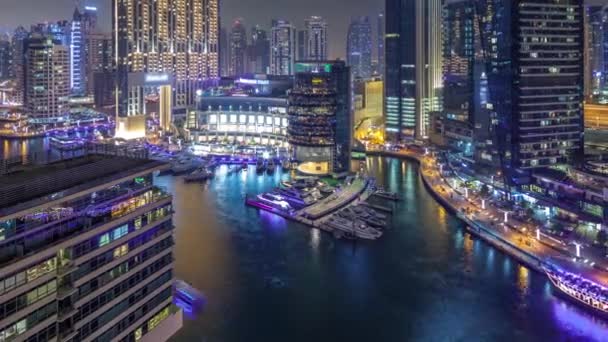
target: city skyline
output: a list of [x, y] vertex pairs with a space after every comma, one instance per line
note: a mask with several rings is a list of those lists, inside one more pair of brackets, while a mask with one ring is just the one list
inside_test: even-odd
[[[234, 19], [243, 17], [245, 26], [248, 30], [255, 25], [259, 25], [266, 30], [270, 30], [272, 19], [282, 19], [289, 20], [299, 30], [304, 28], [304, 19], [314, 15], [322, 15], [328, 24], [329, 58], [333, 59], [337, 58], [346, 59], [346, 39], [351, 17], [366, 15], [374, 17], [383, 10], [383, 2], [371, 0], [361, 0], [356, 2], [345, 0], [338, 0], [328, 3], [322, 0], [314, 0], [303, 2], [292, 0], [285, 1], [271, 0], [250, 0], [246, 9], [239, 6], [243, 4], [237, 0], [222, 0], [220, 7], [222, 27], [229, 29]], [[22, 25], [27, 28], [32, 24], [40, 22], [49, 22], [71, 18], [76, 3], [72, 0], [59, 0], [51, 2], [32, 0], [6, 0], [11, 11], [3, 11], [0, 15], [0, 32], [12, 32], [17, 26]], [[99, 28], [105, 32], [111, 32], [111, 17], [110, 0], [81, 0], [81, 6], [97, 6], [99, 13]], [[30, 10], [34, 7], [40, 9], [34, 12]]]

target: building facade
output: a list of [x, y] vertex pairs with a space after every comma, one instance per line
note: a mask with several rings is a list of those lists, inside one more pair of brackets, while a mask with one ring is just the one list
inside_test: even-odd
[[181, 327], [181, 312], [172, 304], [173, 250], [172, 200], [170, 194], [153, 185], [153, 173], [163, 167], [157, 162], [131, 157], [119, 157], [103, 155], [88, 155], [74, 159], [74, 163], [56, 162], [42, 168], [45, 172], [41, 177], [38, 169], [26, 167], [19, 175], [3, 175], [0, 193], [0, 319], [3, 323], [0, 329], [0, 341], [89, 341], [98, 340], [153, 341], [166, 340]]
[[585, 33], [584, 56], [585, 60], [584, 64], [585, 70], [585, 97], [588, 102], [596, 104], [608, 104], [608, 6], [585, 6]]
[[352, 19], [349, 27], [347, 39], [347, 62], [351, 70], [353, 78], [358, 78], [369, 79], [372, 74], [372, 29], [369, 17], [358, 17]]
[[271, 47], [270, 75], [293, 75], [293, 71], [295, 59], [296, 47], [296, 31], [293, 25], [287, 21], [283, 20], [272, 20]]
[[233, 23], [230, 33], [230, 37], [229, 41], [230, 47], [230, 65], [229, 72], [230, 76], [239, 76], [245, 73], [246, 62], [247, 36], [246, 29], [241, 19], [236, 19]]
[[294, 157], [300, 164], [298, 170], [307, 174], [324, 174], [349, 172], [350, 164], [353, 124], [351, 100], [352, 90], [350, 70], [343, 61], [309, 61], [311, 62], [297, 62], [294, 86], [289, 95], [288, 122], [288, 140], [294, 151]]
[[247, 61], [246, 72], [254, 74], [268, 74], [270, 66], [270, 41], [267, 32], [257, 25], [251, 29], [251, 40], [250, 44], [247, 48]]
[[11, 41], [12, 67], [11, 75], [15, 80], [15, 96], [18, 100], [19, 103], [24, 103], [25, 97], [25, 43], [29, 33], [21, 25], [14, 31]]
[[12, 67], [12, 61], [11, 46], [9, 37], [0, 36], [0, 80], [5, 80], [11, 78], [10, 72]]
[[68, 100], [70, 93], [70, 80], [69, 47], [47, 35], [36, 34], [31, 35], [25, 43], [25, 106], [30, 117], [42, 123], [53, 123], [57, 118], [69, 113]]
[[496, 65], [488, 74], [490, 100], [495, 111], [497, 147], [503, 168], [510, 177], [510, 181], [517, 181], [517, 171], [557, 165], [573, 165], [577, 156], [583, 155], [583, 114], [582, 110], [584, 75], [583, 64], [583, 0], [564, 0], [558, 4], [548, 0], [525, 0], [515, 5], [507, 1], [496, 1], [492, 5], [493, 24], [489, 47], [494, 53], [489, 55], [491, 64]]
[[239, 97], [221, 96], [219, 97], [202, 97], [199, 102], [195, 121], [189, 125], [189, 130], [194, 141], [204, 143], [225, 143], [278, 146], [287, 147], [287, 98], [261, 97]]
[[90, 36], [96, 29], [97, 15], [97, 9], [94, 7], [86, 7], [82, 13], [77, 7], [73, 15], [70, 34], [70, 86], [73, 95], [84, 95], [91, 94], [89, 91], [92, 87], [93, 80], [88, 77], [92, 74], [89, 70], [90, 62], [89, 52]]
[[376, 59], [375, 74], [376, 74], [382, 77], [384, 75], [385, 63], [385, 22], [384, 13], [379, 13], [377, 18], [376, 45], [377, 48], [376, 53]]
[[117, 117], [131, 127], [129, 121], [139, 127], [140, 117], [145, 114], [143, 88], [142, 84], [134, 84], [134, 79], [129, 76], [144, 73], [163, 74], [152, 78], [171, 80], [171, 108], [175, 111], [182, 111], [195, 104], [196, 92], [206, 80], [219, 77], [218, 45], [219, 33], [219, 7], [218, 0], [164, 0], [160, 1], [148, 0], [113, 0], [113, 39], [116, 70]]
[[400, 140], [408, 138], [426, 139], [429, 124], [430, 112], [441, 111], [442, 66], [441, 49], [442, 45], [441, 26], [442, 0], [386, 0], [385, 7], [386, 14], [385, 47], [385, 112], [386, 130], [388, 137], [394, 140]]
[[317, 60], [322, 61], [327, 60], [328, 56], [327, 43], [327, 23], [321, 16], [312, 16], [305, 19], [304, 44], [305, 60]]

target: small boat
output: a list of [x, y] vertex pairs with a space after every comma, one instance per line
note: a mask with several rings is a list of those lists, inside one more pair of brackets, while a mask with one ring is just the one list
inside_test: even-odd
[[263, 159], [258, 159], [256, 163], [256, 171], [259, 173], [265, 172], [264, 171], [266, 167]]
[[267, 173], [271, 174], [275, 172], [276, 168], [276, 165], [272, 159], [269, 159], [268, 163], [267, 164], [267, 170], [266, 168]]
[[288, 159], [286, 159], [281, 162], [281, 169], [284, 171], [289, 171], [291, 168], [291, 164]]
[[194, 171], [190, 174], [185, 177], [184, 176], [184, 181], [187, 182], [193, 182], [204, 181], [210, 178], [211, 178], [212, 174], [211, 172], [204, 168], [202, 168]]
[[248, 165], [247, 163], [243, 163], [241, 166], [241, 171], [245, 171], [245, 173], [248, 169]]

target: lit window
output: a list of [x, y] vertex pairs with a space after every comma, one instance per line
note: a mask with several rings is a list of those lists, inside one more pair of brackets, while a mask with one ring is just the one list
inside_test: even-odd
[[105, 234], [103, 234], [99, 239], [99, 247], [105, 246], [105, 245], [109, 244], [110, 240], [109, 234], [107, 233]]
[[127, 254], [129, 250], [128, 244], [124, 244], [114, 249], [114, 258], [119, 258]]
[[124, 236], [128, 233], [128, 225], [124, 225], [122, 226], [117, 228], [113, 230], [112, 235], [112, 239], [113, 241], [118, 239]]

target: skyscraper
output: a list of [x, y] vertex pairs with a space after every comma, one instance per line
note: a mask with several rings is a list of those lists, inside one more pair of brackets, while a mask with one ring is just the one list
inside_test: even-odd
[[0, 80], [10, 79], [10, 72], [12, 65], [10, 38], [6, 36], [0, 34]]
[[327, 46], [327, 24], [321, 16], [312, 16], [305, 19], [305, 37], [304, 37], [306, 60], [327, 60], [328, 55]]
[[247, 66], [246, 71], [250, 73], [265, 74], [269, 72], [270, 62], [270, 42], [268, 38], [267, 32], [258, 26], [254, 26], [251, 31], [251, 42], [247, 50]]
[[[173, 88], [169, 97], [173, 109], [183, 113], [187, 107], [195, 104], [196, 91], [207, 79], [218, 77], [219, 70], [218, 51], [219, 9], [218, 0], [113, 0], [113, 22], [114, 50], [117, 78], [117, 115], [123, 123], [126, 130], [131, 132], [130, 123], [141, 127], [141, 116], [145, 114], [144, 97], [144, 89], [156, 88], [158, 81], [169, 82]], [[142, 79], [144, 74], [155, 74], [148, 77], [149, 82], [145, 85]], [[141, 128], [137, 128], [137, 135], [141, 135]], [[128, 137], [136, 137], [133, 133]]]
[[270, 73], [273, 75], [292, 75], [295, 60], [296, 46], [296, 31], [294, 27], [290, 22], [283, 20], [273, 20], [272, 23], [271, 50]]
[[362, 78], [367, 79], [371, 77], [372, 71], [372, 28], [368, 17], [358, 17], [352, 19], [348, 32], [347, 43], [347, 62], [352, 72], [353, 78]]
[[353, 116], [351, 102], [351, 94], [352, 90], [350, 70], [343, 61], [319, 61], [315, 62], [296, 62], [294, 87], [289, 95], [289, 113], [288, 140], [294, 151], [294, 158], [300, 162], [299, 170], [307, 174], [316, 174], [341, 173], [350, 171], [350, 161], [353, 125]]
[[220, 74], [223, 78], [229, 76], [230, 54], [230, 46], [228, 42], [228, 34], [225, 28], [221, 27], [219, 35], [219, 52]]
[[608, 5], [604, 6], [587, 6], [585, 9], [585, 64], [585, 95], [588, 101], [592, 103], [599, 103], [604, 104], [608, 103]]
[[386, 130], [389, 138], [400, 140], [404, 138], [426, 139], [429, 122], [429, 113], [441, 111], [441, 90], [442, 86], [441, 71], [441, 0], [386, 0], [386, 25], [385, 42], [386, 46], [385, 61], [385, 102]]
[[297, 55], [296, 60], [306, 60], [307, 58], [305, 45], [306, 47], [306, 34], [305, 30], [298, 30], [297, 33]]
[[230, 33], [229, 43], [230, 45], [230, 66], [229, 70], [230, 76], [239, 76], [245, 73], [247, 41], [246, 29], [242, 22], [242, 19], [236, 19], [233, 23]]
[[377, 19], [377, 61], [376, 66], [377, 64], [376, 70], [379, 75], [384, 75], [385, 64], [384, 59], [385, 61], [385, 43], [384, 45], [385, 37], [385, 22], [383, 13], [379, 13]]
[[11, 44], [12, 64], [11, 75], [15, 80], [15, 88], [16, 98], [23, 103], [25, 94], [25, 56], [24, 58], [25, 50], [25, 41], [29, 34], [21, 25], [14, 32], [12, 37]]
[[69, 47], [57, 40], [53, 40], [52, 36], [35, 33], [25, 42], [25, 85], [26, 99], [25, 106], [30, 118], [36, 119], [40, 123], [53, 122], [57, 117], [65, 115], [68, 111], [68, 98], [70, 93], [69, 80]]
[[88, 48], [90, 36], [96, 29], [97, 17], [97, 8], [87, 6], [82, 13], [77, 7], [73, 15], [73, 19], [71, 24], [70, 41], [70, 85], [72, 93], [78, 95], [90, 94], [89, 90], [92, 90], [92, 79], [90, 79]]
[[500, 162], [509, 177], [508, 181], [517, 181], [518, 171], [554, 165], [574, 163], [578, 156], [583, 156], [583, 115], [582, 111], [583, 89], [583, 0], [563, 0], [558, 3], [548, 0], [521, 0], [515, 5], [505, 0], [486, 1], [488, 6], [484, 15], [493, 17], [489, 40], [489, 62], [488, 83], [491, 106], [494, 110], [496, 127], [495, 134]]
[[[163, 164], [145, 159], [146, 154], [134, 152], [125, 155], [123, 150], [120, 156], [90, 154], [48, 164], [12, 165], [20, 171], [2, 173], [0, 191], [0, 279], [3, 308], [11, 307], [2, 311], [3, 327], [0, 331], [0, 340], [11, 341], [165, 341], [182, 326], [182, 312], [172, 304], [173, 264], [173, 232], [171, 195], [153, 184], [153, 173], [163, 169]], [[113, 148], [106, 147], [104, 152], [109, 153]]]

